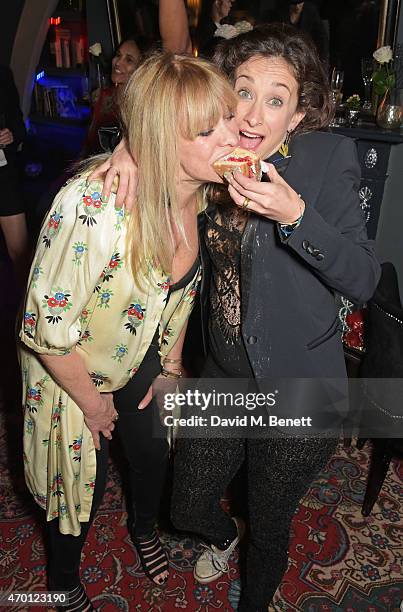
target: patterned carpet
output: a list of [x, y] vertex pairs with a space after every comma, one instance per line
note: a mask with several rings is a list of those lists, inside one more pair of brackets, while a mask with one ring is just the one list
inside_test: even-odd
[[[381, 495], [371, 516], [364, 519], [359, 512], [364, 490], [369, 449], [344, 448], [340, 447], [301, 503], [293, 523], [288, 570], [269, 610], [288, 612], [301, 610], [305, 612], [398, 612], [400, 601], [403, 597], [402, 526], [403, 464], [394, 463], [390, 470]], [[232, 557], [230, 573], [214, 584], [201, 586], [193, 581], [192, 566], [201, 549], [200, 541], [168, 532], [163, 532], [163, 539], [169, 551], [171, 571], [167, 587], [162, 591], [144, 577], [126, 529], [126, 517], [122, 487], [116, 464], [111, 462], [107, 491], [84, 550], [82, 579], [96, 607], [105, 611], [177, 611], [205, 612], [236, 610], [240, 592], [239, 572], [236, 553]], [[21, 424], [18, 410], [3, 412], [0, 422], [0, 591], [40, 590], [45, 588], [45, 559], [37, 512], [24, 487], [17, 439]], [[23, 607], [10, 607], [10, 611], [28, 609]]]

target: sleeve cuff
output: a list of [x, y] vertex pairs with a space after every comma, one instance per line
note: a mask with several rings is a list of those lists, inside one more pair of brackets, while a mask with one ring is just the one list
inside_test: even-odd
[[63, 356], [71, 353], [71, 349], [67, 348], [60, 348], [49, 346], [41, 346], [36, 343], [33, 339], [28, 336], [25, 332], [21, 331], [19, 335], [20, 340], [26, 347], [30, 349], [34, 352], [38, 354], [48, 355]]

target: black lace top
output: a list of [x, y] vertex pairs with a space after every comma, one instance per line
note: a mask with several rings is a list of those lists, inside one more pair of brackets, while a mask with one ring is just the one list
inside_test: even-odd
[[212, 274], [210, 294], [209, 342], [211, 352], [214, 359], [220, 366], [227, 376], [250, 377], [252, 373], [241, 333], [240, 271], [240, 260], [242, 236], [249, 214], [245, 213], [232, 204], [218, 206], [212, 216], [208, 216], [208, 221], [206, 229], [206, 244], [212, 264]]

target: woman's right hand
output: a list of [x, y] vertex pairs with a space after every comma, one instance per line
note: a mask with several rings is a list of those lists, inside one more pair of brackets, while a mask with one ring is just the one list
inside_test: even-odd
[[89, 175], [88, 182], [102, 178], [105, 174], [102, 198], [104, 201], [109, 199], [113, 184], [116, 178], [119, 177], [119, 181], [116, 194], [115, 207], [120, 208], [124, 205], [127, 210], [131, 210], [134, 204], [137, 194], [137, 187], [138, 169], [135, 161], [128, 150], [126, 140], [122, 140], [108, 159]]
[[84, 412], [84, 420], [93, 437], [94, 444], [96, 449], [100, 451], [100, 433], [102, 433], [106, 439], [112, 439], [112, 433], [115, 427], [115, 421], [118, 415], [113, 402], [113, 393], [102, 393], [100, 396], [100, 402], [95, 410], [87, 411]]

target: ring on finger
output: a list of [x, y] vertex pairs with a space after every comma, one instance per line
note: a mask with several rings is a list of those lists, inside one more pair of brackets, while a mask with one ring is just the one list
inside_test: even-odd
[[245, 198], [242, 204], [241, 203], [241, 208], [242, 210], [246, 210], [247, 209], [250, 202], [250, 199], [247, 197], [245, 197]]
[[117, 414], [113, 417], [113, 421], [117, 421], [119, 418], [119, 414]]

